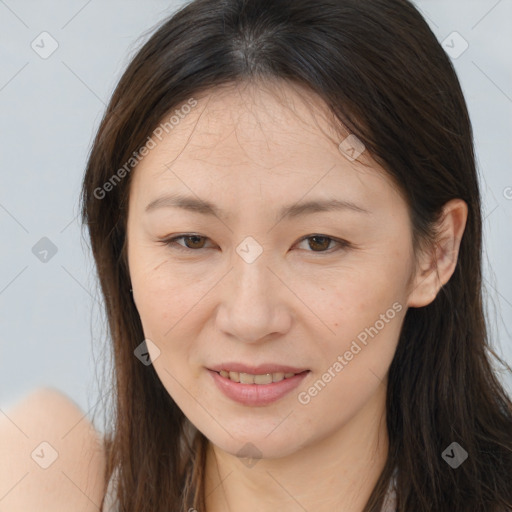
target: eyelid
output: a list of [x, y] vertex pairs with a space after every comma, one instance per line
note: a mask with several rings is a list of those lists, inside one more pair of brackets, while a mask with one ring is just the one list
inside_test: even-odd
[[[323, 251], [316, 251], [306, 250], [306, 252], [319, 255], [324, 254], [331, 254], [335, 252], [353, 247], [353, 244], [345, 240], [327, 235], [317, 233], [313, 233], [304, 236], [295, 242], [294, 246], [310, 238], [318, 237], [319, 238], [325, 238], [339, 245], [336, 247]], [[195, 233], [182, 233], [184, 234], [175, 235], [159, 240], [162, 244], [178, 251], [191, 253], [200, 251], [210, 247], [194, 249], [189, 248], [178, 243], [177, 240], [189, 237], [194, 237], [203, 238], [210, 241], [209, 237]]]

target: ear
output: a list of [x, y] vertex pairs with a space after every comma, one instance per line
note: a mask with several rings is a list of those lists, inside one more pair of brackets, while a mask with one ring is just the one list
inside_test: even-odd
[[424, 252], [420, 255], [416, 274], [412, 278], [412, 285], [409, 293], [408, 306], [413, 307], [423, 307], [433, 302], [442, 286], [448, 282], [454, 272], [457, 262], [460, 244], [466, 224], [468, 211], [467, 204], [461, 199], [452, 199], [443, 206], [443, 213], [438, 228], [438, 237], [435, 243], [435, 252]]

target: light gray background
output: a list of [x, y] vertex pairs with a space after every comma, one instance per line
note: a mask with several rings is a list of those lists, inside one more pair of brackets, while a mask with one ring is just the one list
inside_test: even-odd
[[[0, 141], [0, 231], [2, 236], [0, 275], [0, 407], [4, 411], [32, 389], [47, 385], [64, 391], [90, 418], [102, 393], [101, 377], [106, 360], [104, 318], [88, 245], [84, 242], [77, 214], [80, 185], [92, 139], [114, 86], [138, 47], [137, 39], [183, 2], [109, 0], [40, 1], [0, 0]], [[423, 0], [416, 2], [438, 38], [452, 55], [469, 107], [473, 124], [484, 205], [485, 282], [490, 323], [497, 352], [512, 365], [512, 284], [510, 263], [512, 255], [512, 137], [512, 68], [510, 54], [512, 47], [512, 0]], [[44, 263], [33, 254], [32, 247], [45, 236], [57, 247], [57, 253]], [[45, 49], [51, 48], [48, 36], [39, 36], [46, 30], [58, 43], [57, 51], [44, 60], [31, 47], [45, 37]], [[503, 382], [512, 391], [512, 375], [503, 374]], [[470, 46], [459, 56], [465, 41], [452, 33], [456, 31]]]

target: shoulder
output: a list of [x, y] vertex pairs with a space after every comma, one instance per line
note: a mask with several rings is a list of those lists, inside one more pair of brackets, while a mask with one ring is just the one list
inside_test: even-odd
[[7, 512], [17, 512], [23, 510], [44, 510], [50, 512], [65, 511], [72, 502], [75, 512], [97, 512], [104, 494], [104, 472], [105, 458], [102, 437], [88, 420], [84, 411], [65, 394], [53, 388], [36, 389], [5, 411], [0, 410], [0, 510]]

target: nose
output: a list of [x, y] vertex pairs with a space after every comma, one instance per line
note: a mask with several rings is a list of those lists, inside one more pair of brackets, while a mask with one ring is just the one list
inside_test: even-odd
[[228, 279], [223, 287], [221, 295], [221, 303], [218, 307], [216, 321], [218, 329], [225, 334], [240, 341], [247, 343], [260, 343], [285, 334], [290, 328], [292, 321], [290, 306], [291, 291], [285, 286], [274, 270], [267, 266], [267, 261], [262, 257], [249, 264], [241, 258], [235, 261], [233, 271], [229, 273]]

